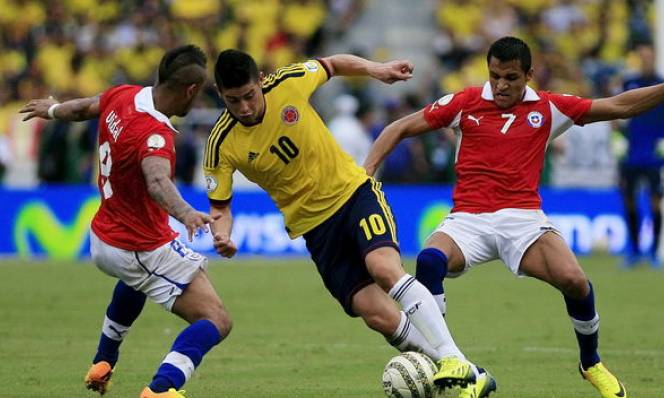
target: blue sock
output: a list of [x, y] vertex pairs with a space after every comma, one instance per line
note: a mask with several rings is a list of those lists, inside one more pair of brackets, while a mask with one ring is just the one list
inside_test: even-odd
[[437, 303], [441, 314], [445, 315], [446, 309], [446, 305], [444, 292], [443, 281], [447, 273], [447, 264], [448, 260], [443, 252], [435, 248], [425, 248], [418, 255], [416, 263], [416, 279], [426, 287], [430, 291]]
[[599, 317], [595, 310], [593, 285], [589, 282], [590, 292], [584, 299], [577, 300], [564, 296], [568, 313], [572, 320], [580, 352], [580, 360], [584, 370], [600, 362], [600, 358], [598, 352], [598, 343]]
[[195, 369], [201, 362], [204, 356], [211, 348], [220, 343], [223, 338], [220, 334], [215, 325], [209, 320], [200, 320], [191, 324], [181, 332], [174, 342], [170, 352], [163, 361], [149, 386], [152, 391], [158, 393], [167, 391], [171, 388], [180, 389], [190, 377]]
[[118, 281], [114, 290], [111, 302], [108, 307], [106, 313], [97, 352], [92, 362], [108, 361], [114, 367], [119, 357], [119, 348], [130, 327], [140, 314], [144, 306], [147, 297], [141, 292], [135, 290], [127, 285], [123, 281]]

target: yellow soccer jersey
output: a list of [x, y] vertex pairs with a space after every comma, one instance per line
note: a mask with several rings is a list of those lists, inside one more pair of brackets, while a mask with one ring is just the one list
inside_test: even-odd
[[204, 169], [210, 200], [228, 201], [232, 195], [232, 173], [237, 170], [266, 191], [283, 214], [290, 237], [295, 238], [309, 231], [333, 215], [368, 177], [364, 169], [356, 164], [350, 156], [341, 149], [309, 101], [311, 94], [330, 77], [321, 62], [313, 60], [281, 68], [263, 80], [263, 93], [265, 97], [266, 109], [262, 122], [252, 126], [243, 126], [229, 112], [224, 111], [213, 128], [207, 142], [204, 161]]

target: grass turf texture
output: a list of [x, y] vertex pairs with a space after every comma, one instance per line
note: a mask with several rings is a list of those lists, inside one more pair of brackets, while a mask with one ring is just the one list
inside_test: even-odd
[[[273, 260], [257, 258], [210, 264], [211, 277], [235, 322], [232, 335], [205, 358], [202, 365], [185, 387], [191, 397], [381, 397], [381, 368], [396, 352], [377, 334], [367, 329], [360, 320], [348, 318], [324, 288], [313, 265], [307, 259]], [[515, 278], [499, 263], [490, 263], [445, 284], [448, 298], [448, 323], [458, 344], [470, 359], [491, 370], [499, 382], [497, 398], [598, 397], [594, 389], [578, 375], [576, 342], [559, 293], [539, 281]], [[0, 397], [91, 397], [96, 395], [84, 389], [82, 381], [95, 350], [103, 315], [115, 282], [87, 263], [4, 261], [0, 262], [0, 359]], [[580, 259], [595, 286], [601, 320], [600, 351], [607, 366], [622, 378], [631, 397], [664, 397], [660, 376], [664, 373], [663, 273], [643, 267], [628, 272], [617, 269], [617, 259], [600, 255]], [[137, 397], [185, 323], [150, 302], [125, 341], [109, 397]], [[413, 261], [409, 259], [407, 268], [411, 270]]]

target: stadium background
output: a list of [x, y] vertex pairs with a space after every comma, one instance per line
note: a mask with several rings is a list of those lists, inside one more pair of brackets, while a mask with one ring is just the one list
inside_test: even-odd
[[[213, 61], [219, 50], [233, 46], [252, 53], [266, 72], [291, 62], [339, 52], [353, 52], [379, 61], [405, 56], [416, 63], [415, 79], [388, 87], [363, 79], [334, 79], [317, 93], [313, 101], [328, 124], [344, 127], [351, 151], [375, 137], [386, 124], [445, 94], [486, 81], [485, 52], [491, 41], [506, 34], [522, 36], [534, 48], [535, 88], [595, 97], [619, 92], [622, 78], [639, 68], [634, 45], [656, 38], [656, 5], [653, 1], [571, 0], [228, 0], [164, 1], [70, 0], [56, 1], [0, 0], [0, 204], [0, 276], [5, 286], [0, 294], [0, 357], [12, 366], [0, 368], [0, 397], [62, 396], [85, 396], [79, 380], [87, 366], [112, 281], [87, 265], [87, 229], [98, 202], [95, 186], [96, 123], [21, 122], [17, 111], [28, 99], [53, 95], [60, 100], [97, 93], [117, 83], [151, 84], [158, 61], [166, 48], [192, 42], [204, 48]], [[232, 340], [212, 355], [190, 386], [194, 396], [380, 396], [379, 372], [393, 351], [356, 321], [345, 318], [325, 292], [305, 254], [302, 241], [288, 241], [281, 219], [268, 197], [242, 178], [237, 178], [235, 234], [243, 257], [211, 267], [211, 276], [239, 325]], [[664, 397], [655, 375], [664, 371], [664, 346], [658, 332], [664, 325], [661, 315], [661, 275], [644, 267], [628, 274], [617, 269], [617, 256], [626, 248], [626, 228], [616, 184], [618, 163], [626, 147], [616, 123], [595, 130], [571, 130], [549, 148], [543, 179], [544, 208], [582, 259], [582, 264], [597, 286], [603, 320], [603, 351], [635, 396]], [[450, 285], [450, 326], [464, 350], [494, 370], [501, 386], [498, 397], [591, 397], [593, 392], [574, 375], [574, 344], [559, 297], [531, 281], [518, 281], [499, 267], [490, 266]], [[388, 197], [395, 211], [403, 250], [412, 257], [427, 234], [450, 208], [454, 145], [448, 132], [440, 131], [402, 143], [381, 172]], [[202, 146], [222, 104], [210, 85], [189, 116], [174, 122], [181, 132], [177, 144], [177, 178], [186, 198], [202, 210], [207, 208], [200, 168]], [[114, 396], [131, 396], [149, 376], [170, 338], [154, 339], [153, 330], [168, 335], [182, 326], [152, 306], [127, 344], [124, 367], [131, 374], [118, 375]], [[209, 238], [201, 237], [192, 243], [197, 250], [210, 251]], [[645, 215], [643, 246], [650, 244], [649, 217]], [[518, 298], [528, 296], [529, 306]]]
[[[361, 162], [369, 142], [391, 121], [441, 96], [486, 81], [485, 50], [494, 39], [511, 33], [526, 38], [535, 52], [535, 88], [597, 97], [620, 91], [622, 78], [638, 69], [639, 61], [633, 46], [654, 39], [655, 4], [647, 1], [556, 1], [552, 0], [510, 1], [418, 1], [417, 8], [400, 1], [298, 0], [99, 1], [95, 0], [39, 1], [0, 0], [0, 34], [0, 198], [9, 205], [0, 217], [0, 254], [52, 254], [50, 247], [76, 246], [78, 250], [69, 249], [70, 257], [87, 253], [87, 234], [72, 236], [62, 234], [75, 223], [85, 225], [91, 215], [84, 207], [92, 192], [64, 188], [62, 184], [81, 186], [93, 184], [96, 172], [96, 122], [78, 123], [33, 121], [22, 123], [17, 110], [27, 99], [52, 95], [60, 99], [96, 95], [110, 85], [126, 82], [151, 85], [155, 69], [164, 49], [191, 41], [205, 49], [212, 61], [221, 49], [235, 47], [249, 51], [267, 73], [281, 65], [336, 52], [352, 52], [378, 60], [408, 56], [417, 66], [414, 80], [388, 87], [365, 79], [335, 79], [320, 90], [313, 101], [343, 145]], [[575, 128], [550, 146], [542, 184], [553, 187], [553, 194], [545, 197], [544, 207], [552, 214], [577, 253], [589, 253], [593, 248], [619, 254], [627, 245], [627, 234], [616, 189], [617, 165], [625, 147], [619, 124], [604, 123], [584, 128]], [[439, 131], [403, 142], [387, 160], [381, 176], [401, 225], [400, 236], [405, 254], [416, 254], [426, 229], [432, 230], [430, 211], [450, 208], [449, 189], [443, 188], [428, 201], [409, 202], [406, 196], [426, 184], [425, 192], [453, 183], [454, 142], [449, 133]], [[222, 105], [211, 84], [188, 117], [175, 121], [181, 132], [177, 142], [177, 178], [180, 185], [193, 187], [187, 198], [205, 208], [202, 197], [201, 148]], [[283, 225], [273, 206], [242, 200], [237, 231], [253, 230], [252, 244], [243, 246], [242, 254], [272, 254], [303, 253], [301, 242], [284, 243]], [[48, 224], [60, 233], [37, 233], [31, 228], [42, 223], [24, 223], [36, 206], [47, 213]], [[256, 188], [238, 175], [236, 188], [254, 198]], [[281, 243], [264, 245], [256, 220]], [[649, 216], [645, 214], [643, 247], [651, 243]], [[66, 235], [76, 243], [54, 241]], [[210, 245], [200, 244], [198, 249], [210, 249]], [[59, 185], [55, 192], [46, 187]]]

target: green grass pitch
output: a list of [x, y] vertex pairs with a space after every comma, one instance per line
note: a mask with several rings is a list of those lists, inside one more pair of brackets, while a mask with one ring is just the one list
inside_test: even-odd
[[[188, 397], [383, 397], [380, 380], [383, 366], [396, 352], [377, 334], [366, 328], [360, 320], [348, 318], [325, 290], [312, 263], [304, 259], [278, 260], [256, 258], [211, 263], [210, 275], [234, 320], [234, 328], [229, 338], [211, 352], [186, 387]], [[498, 380], [497, 398], [591, 398], [599, 396], [576, 372], [577, 355], [576, 342], [559, 293], [538, 281], [513, 277], [499, 262], [481, 266], [459, 279], [447, 281], [448, 323], [461, 349], [472, 360], [491, 370]], [[114, 282], [88, 263], [4, 261], [0, 262], [0, 397], [94, 397], [81, 383], [95, 350], [103, 316]], [[615, 258], [599, 255], [580, 259], [594, 284], [601, 318], [600, 347], [604, 363], [624, 380], [630, 397], [664, 397], [664, 273], [642, 267], [630, 272], [618, 270]], [[111, 391], [105, 397], [136, 397], [170, 347], [172, 341], [185, 324], [150, 302], [125, 341]], [[407, 260], [407, 268], [412, 270], [412, 260]]]

